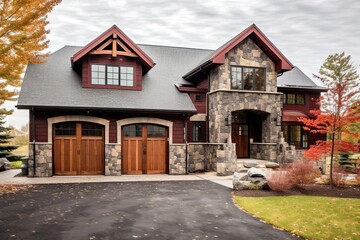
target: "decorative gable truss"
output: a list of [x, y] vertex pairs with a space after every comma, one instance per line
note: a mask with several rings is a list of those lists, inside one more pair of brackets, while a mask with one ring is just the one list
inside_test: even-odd
[[113, 33], [112, 38], [109, 39], [104, 43], [96, 49], [93, 50], [88, 53], [91, 54], [111, 54], [112, 57], [122, 56], [133, 57], [138, 57], [138, 55], [130, 50], [129, 49], [118, 37], [116, 33]]

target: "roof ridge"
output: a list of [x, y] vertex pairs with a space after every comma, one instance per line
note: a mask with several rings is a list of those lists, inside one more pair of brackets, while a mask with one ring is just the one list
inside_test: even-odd
[[145, 46], [149, 46], [160, 47], [175, 48], [187, 49], [198, 50], [214, 51], [216, 50], [212, 49], [201, 48], [189, 47], [175, 46], [163, 45], [147, 44], [138, 44], [136, 45]]

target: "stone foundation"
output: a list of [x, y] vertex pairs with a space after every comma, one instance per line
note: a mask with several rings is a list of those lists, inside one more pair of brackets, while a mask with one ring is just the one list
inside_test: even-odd
[[105, 147], [105, 175], [108, 176], [120, 176], [121, 174], [121, 145], [119, 144], [106, 144]]
[[33, 148], [34, 144], [33, 143], [29, 143], [29, 150], [28, 171], [28, 176], [45, 177], [49, 177], [53, 176], [52, 149], [52, 144], [48, 143], [35, 143], [35, 175], [34, 172], [34, 157]]

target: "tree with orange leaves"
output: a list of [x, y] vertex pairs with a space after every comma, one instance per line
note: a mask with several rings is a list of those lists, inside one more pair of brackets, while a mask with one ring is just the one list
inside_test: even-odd
[[[40, 52], [48, 47], [49, 42], [45, 36], [50, 32], [46, 28], [48, 23], [47, 18], [47, 14], [62, 0], [2, 0], [0, 3], [0, 106], [7, 100], [14, 100], [18, 93], [15, 88], [21, 86], [21, 76], [28, 62], [39, 63], [42, 58], [48, 55]], [[10, 114], [13, 112], [5, 109], [0, 109], [0, 114]]]
[[325, 141], [321, 140], [311, 147], [305, 154], [306, 158], [318, 160], [323, 155], [330, 155], [330, 184], [333, 188], [333, 159], [340, 152], [359, 152], [359, 143], [354, 144], [350, 142], [342, 140], [338, 137], [345, 133], [355, 137], [359, 134], [350, 130], [349, 125], [360, 121], [359, 78], [355, 66], [351, 62], [351, 56], [346, 56], [345, 53], [329, 55], [324, 64], [320, 67], [319, 74], [314, 76], [323, 82], [328, 91], [319, 98], [322, 109], [310, 111], [314, 118], [300, 118], [299, 120], [305, 124], [304, 129], [314, 133], [328, 134], [329, 138]]

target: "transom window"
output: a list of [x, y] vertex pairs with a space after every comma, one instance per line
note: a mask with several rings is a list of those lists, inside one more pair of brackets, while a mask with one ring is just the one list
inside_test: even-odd
[[283, 126], [282, 127], [282, 132], [283, 130], [285, 140], [291, 145], [294, 145], [295, 147], [304, 148], [308, 148], [309, 146], [309, 138], [308, 131], [305, 131], [301, 125], [285, 125]]
[[133, 67], [121, 66], [110, 66], [104, 65], [94, 64], [92, 65], [91, 66], [91, 84], [100, 85], [107, 85], [124, 86], [133, 87], [134, 85], [134, 71]]
[[247, 67], [235, 66], [231, 66], [231, 85], [232, 89], [250, 90], [257, 91], [265, 91], [266, 83], [266, 68]]
[[304, 105], [305, 103], [305, 96], [306, 95], [297, 93], [298, 94], [292, 93], [284, 93], [283, 98], [284, 105], [285, 104], [289, 104]]

